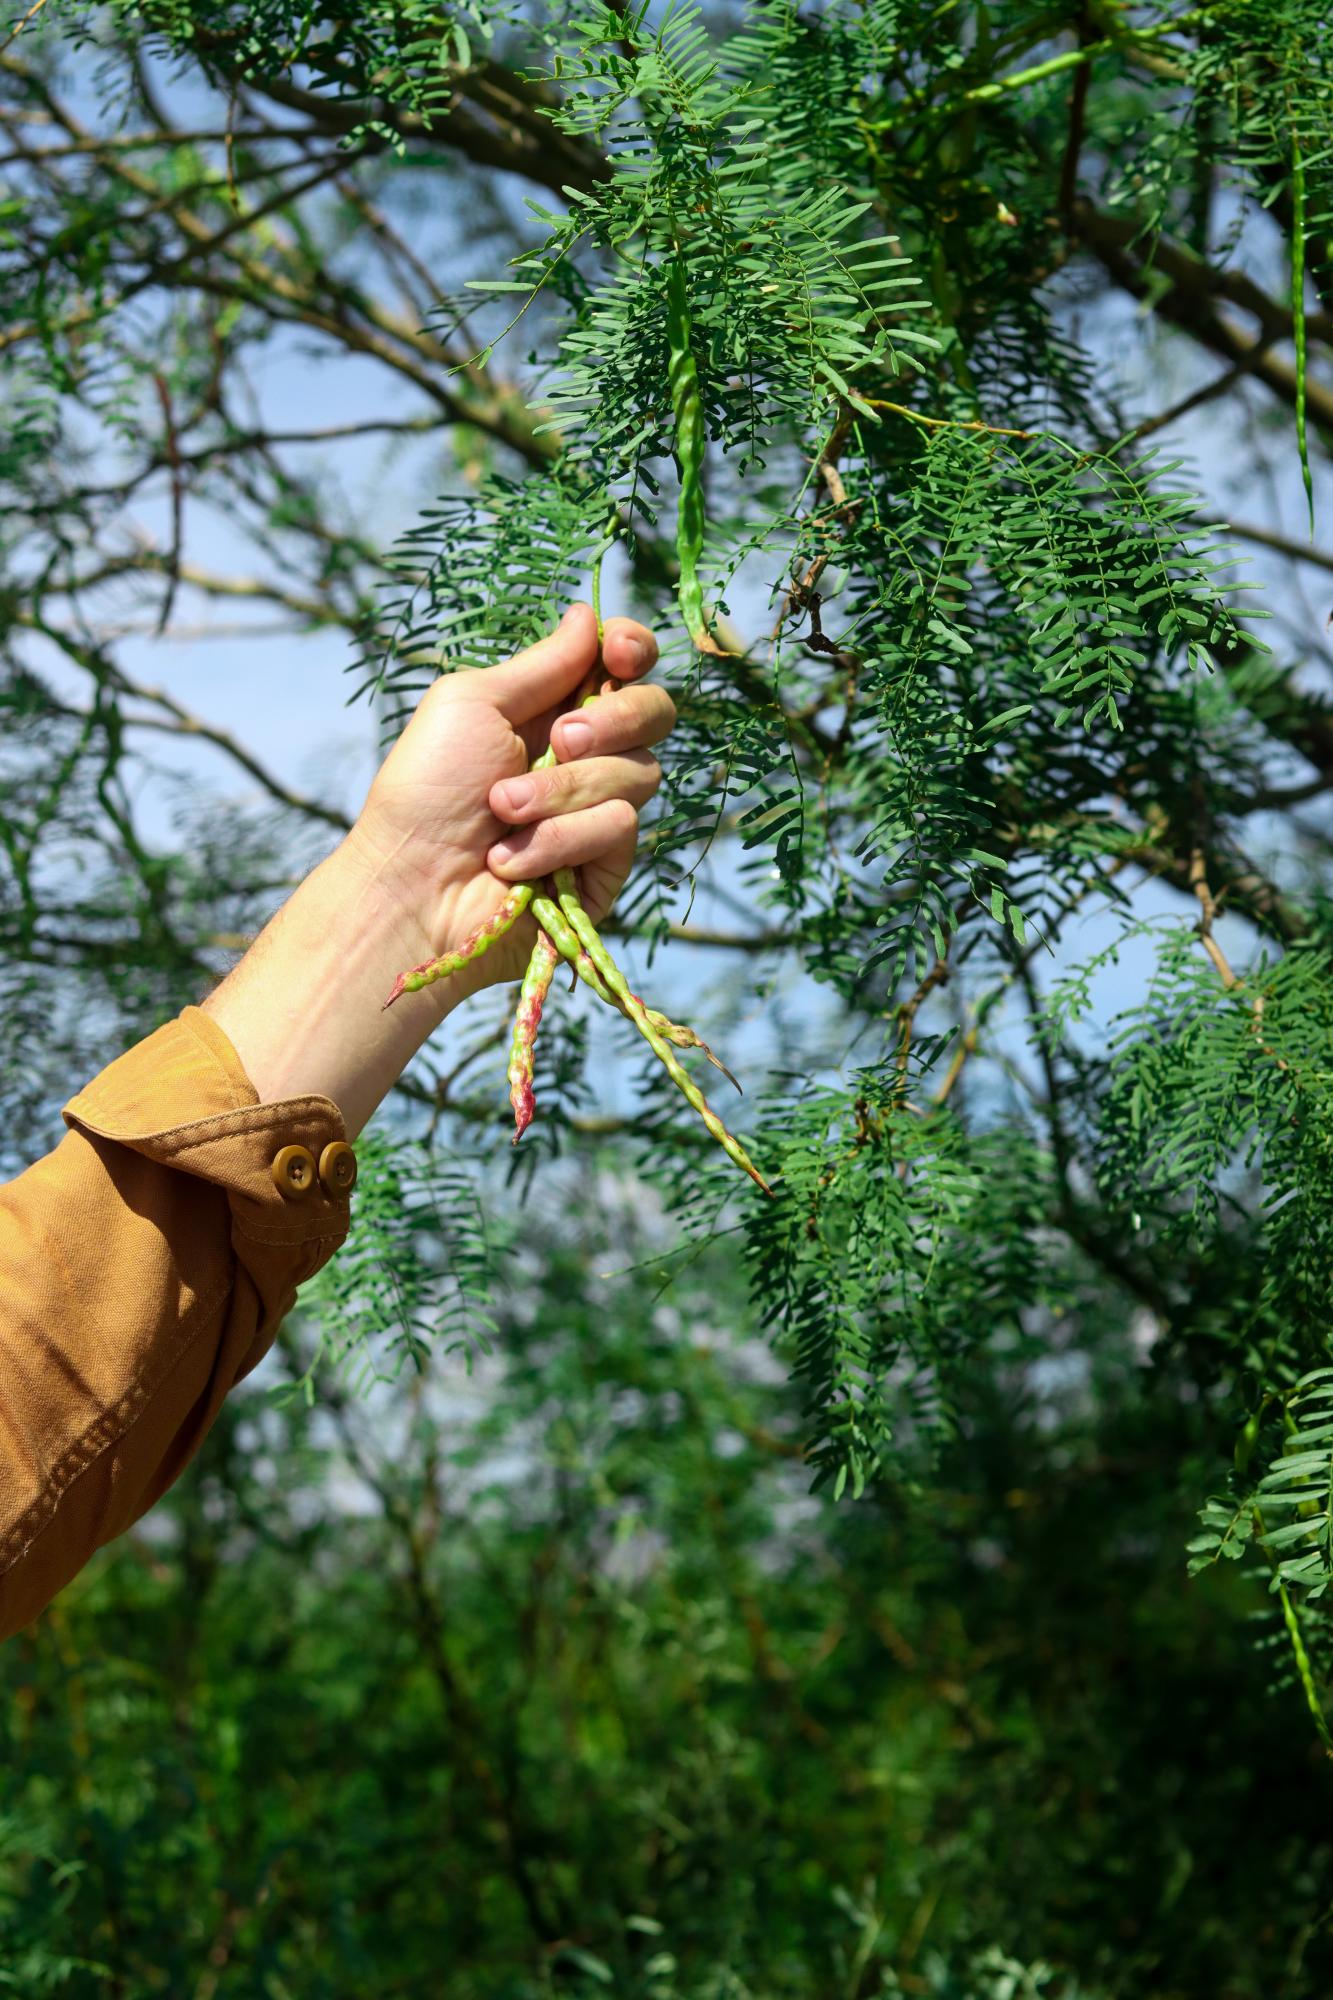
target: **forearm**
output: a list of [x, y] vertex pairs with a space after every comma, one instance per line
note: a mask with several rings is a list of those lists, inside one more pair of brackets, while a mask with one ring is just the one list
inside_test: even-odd
[[231, 1042], [262, 1104], [314, 1092], [329, 1097], [342, 1111], [349, 1139], [355, 1138], [423, 1042], [458, 1001], [456, 982], [446, 981], [385, 1012], [383, 1004], [397, 972], [432, 955], [440, 946], [427, 932], [411, 897], [399, 889], [391, 872], [358, 847], [354, 837], [344, 842], [305, 880], [273, 918], [237, 966], [201, 1005]]

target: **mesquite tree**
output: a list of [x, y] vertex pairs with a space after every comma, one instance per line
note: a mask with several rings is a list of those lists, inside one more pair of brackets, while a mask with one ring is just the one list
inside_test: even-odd
[[[750, 1088], [723, 1152], [647, 1074], [628, 1114], [588, 1099], [588, 1051], [644, 1038], [698, 1107], [687, 1032], [642, 1002], [584, 919], [574, 881], [525, 888], [542, 928], [510, 1059], [523, 1174], [556, 1176], [555, 1148], [605, 1147], [668, 1200], [681, 1265], [718, 1232], [738, 1232], [765, 1328], [802, 1386], [801, 1453], [818, 1483], [857, 1493], [958, 1433], [968, 1379], [1070, 1359], [1110, 1311], [1124, 1354], [1207, 1415], [1190, 1474], [1205, 1521], [1193, 1559], [1245, 1558], [1271, 1587], [1303, 1700], [1326, 1743], [1320, 1684], [1333, 1659], [1320, 1596], [1333, 1568], [1326, 1330], [1333, 1264], [1326, 798], [1333, 766], [1322, 629], [1292, 582], [1333, 569], [1312, 534], [1333, 425], [1333, 30], [1316, 0], [1221, 0], [1208, 5], [760, 4], [716, 20], [691, 9], [173, 4], [79, 8], [46, 0], [4, 48], [4, 436], [5, 1022], [11, 1131], [39, 1131], [70, 1067], [190, 998], [340, 811], [272, 778], [257, 747], [211, 732], [284, 815], [226, 825], [197, 814], [174, 852], [140, 834], [131, 779], [141, 731], [208, 729], [123, 657], [199, 596], [263, 602], [302, 629], [336, 626], [386, 737], [429, 677], [527, 644], [588, 588], [654, 621], [680, 714], [665, 791], [616, 926], [651, 948], [654, 979], [696, 946], [735, 954], [718, 1046]], [[373, 1233], [322, 1294], [335, 1347], [357, 1347], [396, 1278], [402, 1343], [486, 1308], [486, 1183], [507, 1145], [490, 1024], [461, 1062], [414, 1071], [398, 1109], [430, 1115], [414, 1185], [448, 1194], [369, 1207]], [[295, 330], [320, 353], [381, 370], [401, 393], [386, 413], [293, 435], [251, 396], [265, 348]], [[393, 545], [332, 498], [307, 449], [375, 430], [449, 445], [413, 465], [421, 507]], [[261, 573], [238, 577], [197, 561], [197, 515], [255, 543]], [[456, 279], [422, 244], [443, 211], [470, 229]], [[591, 991], [569, 1001], [550, 976], [562, 956]], [[157, 534], [133, 536], [129, 509], [156, 496]], [[1246, 550], [1277, 559], [1258, 593]]]

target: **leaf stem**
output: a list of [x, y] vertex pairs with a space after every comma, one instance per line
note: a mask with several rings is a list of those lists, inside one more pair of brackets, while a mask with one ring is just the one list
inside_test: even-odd
[[[1326, 1719], [1315, 1681], [1313, 1669], [1297, 1610], [1276, 1558], [1269, 1549], [1268, 1556], [1281, 1606], [1284, 1623], [1292, 1651], [1298, 1677], [1318, 1736], [1326, 1752], [1333, 1758], [1333, 1734]], [[1266, 1532], [1261, 1512], [1257, 1505], [1252, 1509], [1256, 1528], [1261, 1541]]]

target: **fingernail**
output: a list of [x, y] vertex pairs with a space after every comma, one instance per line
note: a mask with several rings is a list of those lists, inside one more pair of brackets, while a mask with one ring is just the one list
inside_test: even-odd
[[648, 650], [644, 642], [635, 638], [626, 638], [624, 643], [631, 665], [636, 668], [642, 667], [647, 662]]
[[505, 809], [511, 811], [521, 811], [530, 804], [535, 794], [535, 786], [529, 778], [520, 777], [499, 783], [495, 788], [497, 798]]
[[496, 843], [489, 849], [488, 860], [492, 865], [501, 865], [513, 861], [522, 850], [523, 843], [519, 840], [506, 838]]
[[579, 720], [572, 720], [562, 724], [561, 743], [567, 755], [577, 757], [584, 755], [591, 746], [593, 739], [593, 731], [589, 723]]

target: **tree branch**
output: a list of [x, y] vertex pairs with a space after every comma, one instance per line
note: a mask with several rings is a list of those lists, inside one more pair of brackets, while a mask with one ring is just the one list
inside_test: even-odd
[[[1293, 338], [1293, 316], [1242, 273], [1219, 272], [1165, 239], [1155, 240], [1148, 255], [1135, 254], [1140, 228], [1133, 220], [1098, 212], [1088, 200], [1078, 199], [1071, 209], [1071, 224], [1078, 238], [1094, 253], [1115, 282], [1167, 322], [1181, 329], [1230, 363], [1238, 364], [1294, 409], [1297, 391], [1296, 368], [1265, 351], [1275, 342]], [[1315, 379], [1306, 379], [1306, 403], [1311, 422], [1333, 437], [1333, 392]], [[1223, 297], [1255, 314], [1262, 333], [1256, 342], [1215, 308], [1215, 299]], [[1327, 342], [1333, 334], [1333, 321], [1328, 314], [1307, 315], [1307, 337]], [[1164, 290], [1157, 279], [1159, 273], [1170, 281]]]
[[[165, 690], [139, 683], [103, 655], [65, 631], [40, 619], [36, 614], [25, 614], [20, 622], [57, 645], [72, 660], [124, 696], [161, 707], [172, 720], [122, 715], [122, 726], [164, 730], [211, 743], [227, 755], [281, 805], [346, 832], [352, 820], [340, 810], [296, 792], [282, 782], [227, 731], [198, 717]], [[47, 710], [84, 722], [90, 712], [47, 698]]]
[[[498, 64], [486, 63], [473, 70], [453, 71], [460, 96], [475, 95], [478, 101], [470, 112], [457, 100], [448, 108], [424, 118], [398, 103], [373, 97], [354, 98], [325, 95], [281, 77], [244, 75], [239, 64], [228, 70], [224, 38], [201, 32], [198, 45], [228, 74], [243, 82], [250, 94], [301, 112], [323, 133], [343, 136], [372, 125], [394, 133], [407, 144], [443, 144], [473, 164], [494, 171], [516, 174], [558, 194], [568, 185], [586, 189], [610, 177], [610, 165], [598, 150], [561, 132], [552, 120], [536, 117], [531, 88]], [[391, 141], [367, 134], [367, 150], [383, 149]]]

